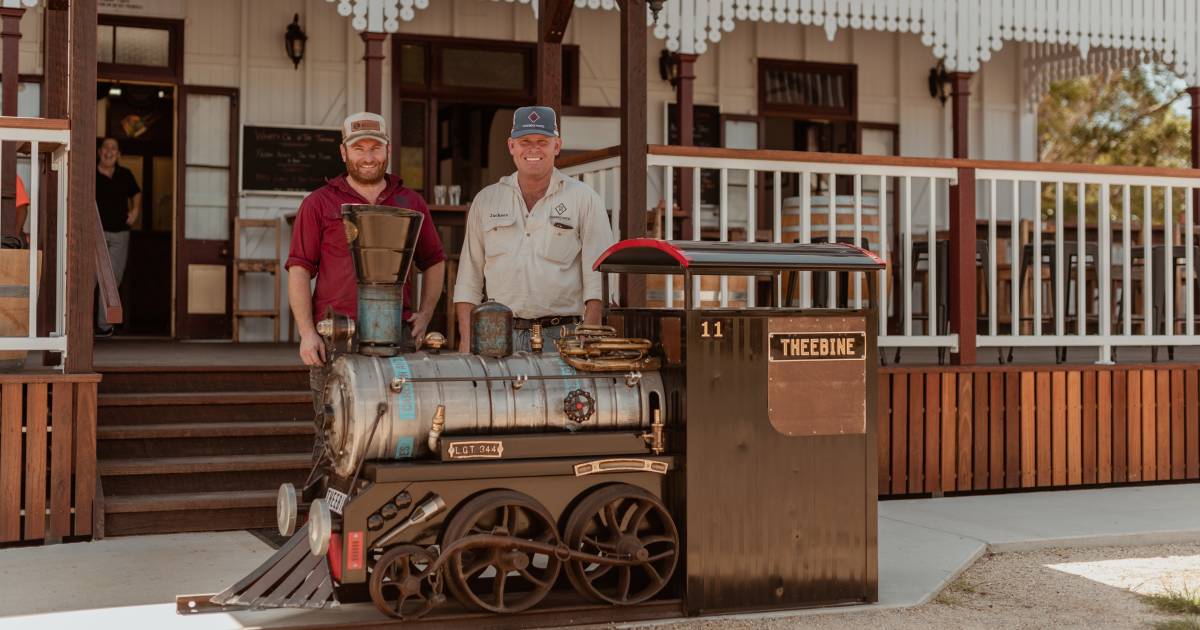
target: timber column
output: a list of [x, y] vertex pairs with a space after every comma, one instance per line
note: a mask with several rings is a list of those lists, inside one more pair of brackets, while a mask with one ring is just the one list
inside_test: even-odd
[[561, 122], [562, 114], [561, 110], [563, 86], [562, 59], [562, 41], [574, 4], [574, 0], [542, 0], [538, 20], [538, 41], [536, 51], [536, 94], [537, 104], [550, 107], [557, 113]]
[[[679, 146], [692, 146], [694, 139], [694, 95], [695, 63], [698, 55], [692, 54], [678, 53], [674, 55], [677, 70], [676, 81], [676, 99], [678, 115]], [[693, 171], [689, 168], [679, 169], [679, 189], [680, 208], [689, 218], [693, 216], [692, 209], [694, 201], [693, 188]], [[672, 200], [666, 200], [666, 212], [672, 212]], [[670, 240], [674, 238], [674, 234], [669, 234], [664, 237]]]
[[[946, 288], [949, 316], [949, 333], [958, 335], [958, 352], [951, 355], [951, 363], [958, 365], [973, 365], [976, 361], [976, 296], [975, 173], [973, 168], [958, 168], [958, 185], [950, 187], [950, 209], [949, 260], [938, 264], [949, 264], [948, 282], [950, 286]], [[968, 144], [969, 136], [969, 83], [973, 74], [964, 72], [950, 73], [953, 128], [953, 158], [966, 160], [969, 156]], [[929, 255], [933, 255], [937, 247], [931, 247]], [[930, 315], [931, 322], [938, 318]]]
[[[620, 0], [621, 33], [620, 37], [622, 74], [620, 84], [622, 116], [621, 120], [620, 143], [621, 168], [620, 173], [620, 239], [640, 238], [646, 233], [647, 126], [647, 0]], [[646, 297], [645, 278], [640, 274], [626, 274], [621, 276], [621, 305], [626, 306], [644, 306]]]
[[[0, 82], [1, 114], [5, 116], [18, 116], [19, 65], [20, 22], [25, 10], [21, 8], [0, 8], [2, 50], [2, 82]], [[16, 144], [11, 142], [5, 142], [0, 149], [0, 218], [3, 222], [0, 226], [0, 232], [4, 235], [17, 235], [21, 233], [23, 225], [16, 225], [15, 212]]]
[[68, 112], [71, 124], [68, 183], [67, 238], [67, 295], [66, 299], [68, 350], [63, 370], [68, 373], [90, 372], [92, 368], [93, 330], [93, 290], [96, 285], [94, 250], [97, 219], [95, 201], [96, 124], [97, 38], [97, 0], [72, 0], [69, 5], [70, 34], [68, 96]]
[[366, 111], [382, 115], [382, 62], [384, 58], [384, 43], [388, 35], [381, 33], [365, 32], [361, 34], [366, 47], [364, 58], [366, 69], [365, 94], [365, 107]]

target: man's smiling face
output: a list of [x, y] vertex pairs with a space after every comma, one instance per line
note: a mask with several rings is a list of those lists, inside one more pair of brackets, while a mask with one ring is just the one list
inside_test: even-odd
[[531, 134], [514, 139], [508, 139], [508, 147], [517, 170], [522, 175], [536, 177], [543, 177], [548, 175], [554, 167], [554, 161], [561, 149], [561, 139], [557, 137], [535, 134]]

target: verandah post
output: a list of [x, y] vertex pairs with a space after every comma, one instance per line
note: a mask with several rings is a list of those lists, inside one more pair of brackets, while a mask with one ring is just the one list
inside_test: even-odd
[[976, 192], [974, 168], [958, 168], [957, 185], [950, 187], [949, 242], [949, 319], [950, 333], [958, 335], [958, 352], [951, 355], [951, 363], [957, 365], [972, 365], [976, 363], [976, 323], [977, 319], [975, 242]]
[[95, 221], [96, 101], [97, 64], [96, 59], [97, 33], [97, 0], [73, 0], [69, 6], [70, 24], [68, 110], [71, 123], [68, 165], [67, 247], [67, 286], [66, 308], [67, 315], [68, 349], [63, 372], [70, 373], [92, 372], [93, 352], [93, 291], [96, 285], [94, 257], [95, 237]]
[[537, 104], [551, 107], [561, 115], [563, 88], [562, 55], [562, 42], [574, 5], [573, 0], [543, 0], [539, 10], [538, 39], [536, 54], [537, 71], [535, 75]]
[[[621, 0], [621, 84], [620, 181], [620, 238], [625, 239], [643, 237], [646, 231], [647, 131], [647, 9], [646, 0]], [[621, 278], [621, 304], [625, 306], [641, 306], [646, 303], [645, 278], [640, 274], [623, 274]]]

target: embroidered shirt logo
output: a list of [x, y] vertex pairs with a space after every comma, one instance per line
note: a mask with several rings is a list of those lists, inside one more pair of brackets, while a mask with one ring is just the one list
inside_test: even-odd
[[555, 212], [560, 216], [564, 215], [568, 208], [562, 202], [554, 207]]

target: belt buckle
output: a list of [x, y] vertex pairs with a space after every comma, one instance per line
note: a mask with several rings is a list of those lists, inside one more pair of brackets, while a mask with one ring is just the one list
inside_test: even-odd
[[557, 316], [549, 319], [549, 321], [548, 325], [551, 326], [555, 326], [559, 325], [562, 320], [562, 318]]

